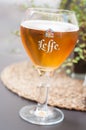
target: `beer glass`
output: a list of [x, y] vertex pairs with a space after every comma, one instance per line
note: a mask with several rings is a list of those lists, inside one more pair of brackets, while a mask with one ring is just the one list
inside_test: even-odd
[[[63, 112], [55, 107], [52, 107], [47, 105], [48, 99], [48, 90], [50, 86], [50, 81], [51, 83], [52, 79], [50, 76], [51, 72], [52, 72], [60, 66], [69, 55], [72, 51], [75, 46], [78, 36], [78, 31], [79, 29], [76, 17], [74, 12], [73, 11], [65, 10], [48, 9], [34, 8], [29, 8], [26, 12], [25, 16], [22, 22], [21, 21], [20, 31], [22, 42], [27, 53], [40, 74], [43, 78], [42, 77], [42, 82], [38, 86], [40, 87], [40, 91], [41, 93], [39, 98], [41, 98], [43, 92], [44, 96], [43, 101], [39, 103], [37, 104], [39, 105], [29, 105], [22, 108], [19, 113], [21, 118], [31, 123], [41, 125], [49, 125], [56, 124], [64, 120], [64, 116]], [[44, 84], [43, 82], [44, 80]]]

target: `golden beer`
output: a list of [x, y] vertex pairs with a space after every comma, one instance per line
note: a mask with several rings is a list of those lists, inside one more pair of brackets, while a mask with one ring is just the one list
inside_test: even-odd
[[42, 69], [46, 69], [49, 70], [54, 69], [60, 66], [63, 62], [69, 55], [70, 53], [73, 49], [76, 43], [78, 35], [78, 27], [75, 25], [68, 23], [63, 22], [59, 22], [43, 20], [31, 20], [29, 21], [24, 21], [21, 25], [20, 31], [21, 33], [22, 42], [28, 54], [32, 60], [35, 65], [42, 68]]

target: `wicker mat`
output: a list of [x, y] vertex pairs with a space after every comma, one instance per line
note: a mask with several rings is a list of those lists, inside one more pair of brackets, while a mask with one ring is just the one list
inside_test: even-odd
[[[61, 72], [62, 73], [56, 74], [55, 74], [53, 78], [54, 82], [51, 83], [52, 88], [51, 86], [49, 89], [48, 104], [54, 106], [60, 107], [61, 108], [72, 109], [77, 110], [86, 111], [86, 87], [83, 87], [82, 84], [83, 81], [75, 79], [73, 79]], [[5, 86], [13, 92], [19, 95], [20, 96], [30, 100], [39, 102], [39, 96], [38, 96], [40, 92], [39, 89], [38, 84], [40, 81], [39, 77], [37, 73], [30, 62], [24, 61], [22, 62], [13, 64], [7, 67], [2, 71], [1, 75], [1, 79]]]

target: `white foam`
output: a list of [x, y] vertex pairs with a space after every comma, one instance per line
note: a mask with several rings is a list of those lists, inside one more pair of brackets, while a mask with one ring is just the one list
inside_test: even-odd
[[78, 26], [68, 23], [62, 22], [53, 21], [41, 20], [28, 20], [30, 21], [25, 21], [21, 23], [21, 27], [22, 26], [26, 28], [37, 30], [43, 30], [44, 31], [50, 28], [51, 29], [55, 32], [67, 32], [78, 31], [79, 30]]

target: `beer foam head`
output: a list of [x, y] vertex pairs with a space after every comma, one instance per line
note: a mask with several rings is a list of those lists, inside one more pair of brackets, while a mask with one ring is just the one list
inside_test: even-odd
[[53, 21], [41, 20], [28, 20], [30, 21], [25, 21], [20, 25], [26, 28], [37, 30], [41, 30], [45, 31], [50, 28], [51, 29], [55, 32], [67, 32], [78, 31], [79, 29], [77, 26], [70, 23], [62, 22]]

